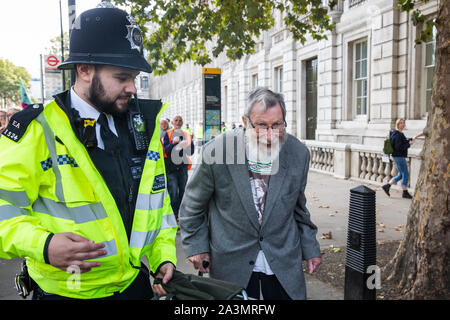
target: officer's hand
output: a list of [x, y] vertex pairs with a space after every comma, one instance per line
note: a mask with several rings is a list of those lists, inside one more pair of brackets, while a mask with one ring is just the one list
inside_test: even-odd
[[90, 261], [86, 261], [84, 260], [94, 259], [107, 254], [106, 250], [101, 250], [106, 246], [102, 243], [95, 243], [79, 235], [69, 232], [65, 233], [58, 233], [53, 236], [48, 247], [48, 257], [51, 265], [60, 269], [66, 271], [68, 267], [72, 267], [75, 266], [79, 268], [81, 273], [90, 271], [92, 267], [96, 267], [100, 266], [100, 262]]
[[[165, 284], [172, 278], [174, 270], [174, 265], [171, 263], [165, 263], [160, 269], [156, 277], [162, 279], [162, 283]], [[153, 287], [153, 291], [160, 296], [166, 296], [167, 292], [163, 289], [162, 285], [158, 284], [154, 284]]]
[[[194, 268], [197, 270], [198, 270], [203, 273], [209, 273], [210, 269], [209, 270], [210, 260], [210, 254], [208, 253], [202, 253], [200, 254], [199, 254], [188, 257], [188, 260], [193, 263]], [[206, 268], [205, 269], [203, 261], [207, 261], [208, 263]]]

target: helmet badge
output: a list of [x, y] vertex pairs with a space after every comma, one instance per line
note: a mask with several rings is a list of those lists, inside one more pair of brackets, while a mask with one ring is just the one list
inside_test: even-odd
[[130, 23], [130, 25], [126, 25], [128, 33], [127, 34], [126, 39], [130, 42], [131, 48], [132, 49], [137, 49], [141, 54], [142, 52], [142, 34], [135, 21], [129, 14], [127, 18]]

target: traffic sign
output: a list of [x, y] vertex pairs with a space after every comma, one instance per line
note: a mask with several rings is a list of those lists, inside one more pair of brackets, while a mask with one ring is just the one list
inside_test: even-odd
[[56, 70], [58, 65], [60, 62], [60, 58], [54, 55], [46, 55], [45, 57], [44, 55], [45, 70]]

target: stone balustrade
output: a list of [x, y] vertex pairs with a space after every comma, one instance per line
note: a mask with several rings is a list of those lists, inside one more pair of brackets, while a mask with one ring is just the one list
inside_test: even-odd
[[[327, 142], [311, 140], [305, 140], [303, 141], [310, 151], [310, 168], [311, 170], [333, 175], [338, 178], [357, 180], [363, 182], [368, 182], [377, 185], [381, 185], [386, 183], [393, 177], [397, 175], [398, 171], [391, 156], [388, 158], [383, 159], [382, 154], [382, 146], [376, 146]], [[409, 149], [407, 161], [410, 174], [409, 188], [414, 189], [416, 184], [421, 162], [420, 153], [420, 149]]]

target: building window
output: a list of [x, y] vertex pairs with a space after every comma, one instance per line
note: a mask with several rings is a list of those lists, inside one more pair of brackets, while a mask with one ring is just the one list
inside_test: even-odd
[[274, 75], [275, 85], [274, 83], [275, 91], [281, 93], [283, 92], [283, 67], [281, 66], [276, 68], [275, 69]]
[[351, 8], [360, 4], [366, 1], [367, 0], [350, 0], [349, 3], [349, 8]]
[[436, 30], [434, 26], [433, 30], [433, 34], [432, 39], [428, 42], [424, 44], [424, 76], [423, 78], [424, 84], [423, 88], [425, 89], [423, 96], [425, 97], [425, 101], [423, 105], [425, 106], [425, 112], [426, 114], [429, 110], [431, 102], [431, 96], [433, 87], [433, 83], [435, 62]]
[[224, 88], [223, 105], [222, 109], [223, 113], [223, 119], [226, 121], [228, 118], [228, 86], [225, 85]]
[[148, 77], [146, 76], [142, 76], [140, 79], [140, 85], [141, 89], [148, 89], [149, 87], [148, 81]]
[[273, 44], [276, 44], [284, 40], [284, 31], [282, 31], [280, 32], [274, 36], [273, 37]]
[[258, 74], [253, 74], [251, 77], [251, 89], [253, 89], [257, 87], [258, 85]]
[[242, 112], [241, 114], [240, 105], [240, 85], [238, 80], [237, 83], [236, 91], [237, 91], [236, 97], [237, 99], [236, 107], [237, 105], [237, 110], [239, 115], [244, 113]]
[[367, 41], [362, 41], [354, 44], [354, 51], [353, 55], [354, 59], [353, 70], [353, 96], [354, 114], [357, 116], [367, 115], [367, 102], [368, 80], [368, 66]]

